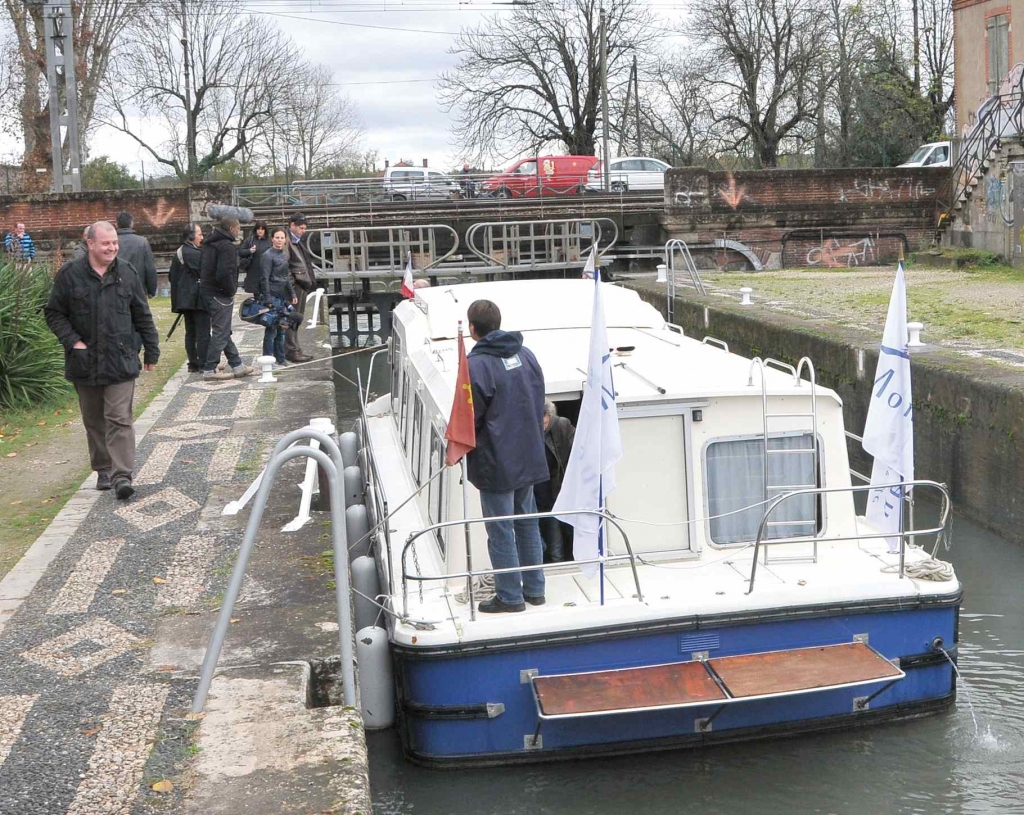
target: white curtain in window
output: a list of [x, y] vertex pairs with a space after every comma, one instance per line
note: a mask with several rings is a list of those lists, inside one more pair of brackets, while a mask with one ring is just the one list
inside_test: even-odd
[[[761, 503], [764, 499], [764, 444], [762, 438], [717, 442], [707, 446], [706, 468], [711, 540], [719, 544], [753, 541], [765, 510]], [[813, 455], [803, 452], [768, 455], [769, 498], [798, 486], [817, 485]], [[818, 500], [816, 496], [808, 495], [787, 499], [773, 512], [770, 521], [806, 522], [767, 527], [764, 538], [771, 539], [815, 534], [819, 527], [816, 511]], [[770, 450], [806, 450], [812, 447], [812, 436], [806, 435], [769, 437]], [[738, 512], [733, 511], [756, 504], [753, 508]]]

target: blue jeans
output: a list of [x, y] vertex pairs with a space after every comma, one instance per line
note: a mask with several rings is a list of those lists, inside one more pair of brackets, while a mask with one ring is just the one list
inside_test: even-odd
[[279, 364], [285, 362], [285, 330], [283, 326], [276, 324], [274, 326], [266, 328], [263, 341], [263, 356], [273, 356]]
[[[537, 519], [485, 522], [488, 538], [488, 549], [492, 566], [497, 569], [539, 565], [543, 562], [543, 547]], [[504, 603], [514, 605], [524, 603], [524, 596], [540, 598], [544, 596], [545, 578], [542, 569], [523, 572], [511, 572], [494, 575], [497, 598]], [[508, 492], [492, 492], [480, 491], [481, 508], [485, 517], [529, 514], [537, 511], [532, 485]]]

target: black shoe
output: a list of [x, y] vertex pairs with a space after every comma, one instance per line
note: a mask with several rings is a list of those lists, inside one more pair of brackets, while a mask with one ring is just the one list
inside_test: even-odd
[[525, 602], [531, 605], [536, 606], [540, 606], [544, 605], [546, 601], [544, 596], [535, 597], [525, 596], [524, 597]]
[[188, 365], [187, 369], [188, 373], [199, 373], [203, 370], [200, 366]]
[[117, 498], [120, 500], [128, 500], [135, 492], [131, 482], [126, 479], [120, 479], [113, 485]]
[[502, 613], [521, 612], [525, 611], [525, 603], [513, 604], [506, 604], [495, 597], [491, 599], [481, 602], [478, 607], [478, 610], [483, 613]]
[[98, 474], [95, 489], [99, 491], [106, 491], [112, 489], [112, 483], [109, 474]]

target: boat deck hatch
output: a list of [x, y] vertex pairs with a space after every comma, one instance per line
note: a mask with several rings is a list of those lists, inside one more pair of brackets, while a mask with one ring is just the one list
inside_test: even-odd
[[543, 719], [572, 718], [639, 711], [728, 704], [750, 700], [809, 693], [881, 682], [894, 683], [906, 674], [865, 643], [855, 642], [825, 646], [785, 650], [625, 669], [532, 677], [532, 685], [539, 716]]

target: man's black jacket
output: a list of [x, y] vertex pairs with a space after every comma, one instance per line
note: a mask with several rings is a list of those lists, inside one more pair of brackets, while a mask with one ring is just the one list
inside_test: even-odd
[[[149, 308], [145, 289], [135, 269], [121, 258], [116, 258], [101, 278], [91, 267], [87, 256], [66, 263], [54, 278], [49, 300], [44, 310], [48, 326], [65, 348], [65, 378], [76, 384], [104, 386], [136, 378], [140, 371], [136, 334], [140, 336], [145, 350], [145, 364], [156, 364], [160, 355], [157, 330]], [[79, 341], [86, 343], [87, 349], [76, 350], [72, 347]]]
[[232, 298], [237, 290], [238, 257], [235, 239], [231, 234], [217, 226], [201, 246], [201, 289], [204, 294]]
[[134, 229], [117, 229], [119, 244], [118, 257], [123, 261], [128, 262], [136, 271], [143, 283], [145, 289], [150, 297], [156, 296], [157, 290], [157, 273], [154, 256], [148, 240], [144, 237], [136, 234]]
[[200, 249], [189, 242], [185, 242], [179, 247], [171, 261], [169, 274], [171, 305], [172, 312], [179, 313], [186, 311], [200, 310], [204, 308], [199, 299], [200, 271], [201, 254]]

